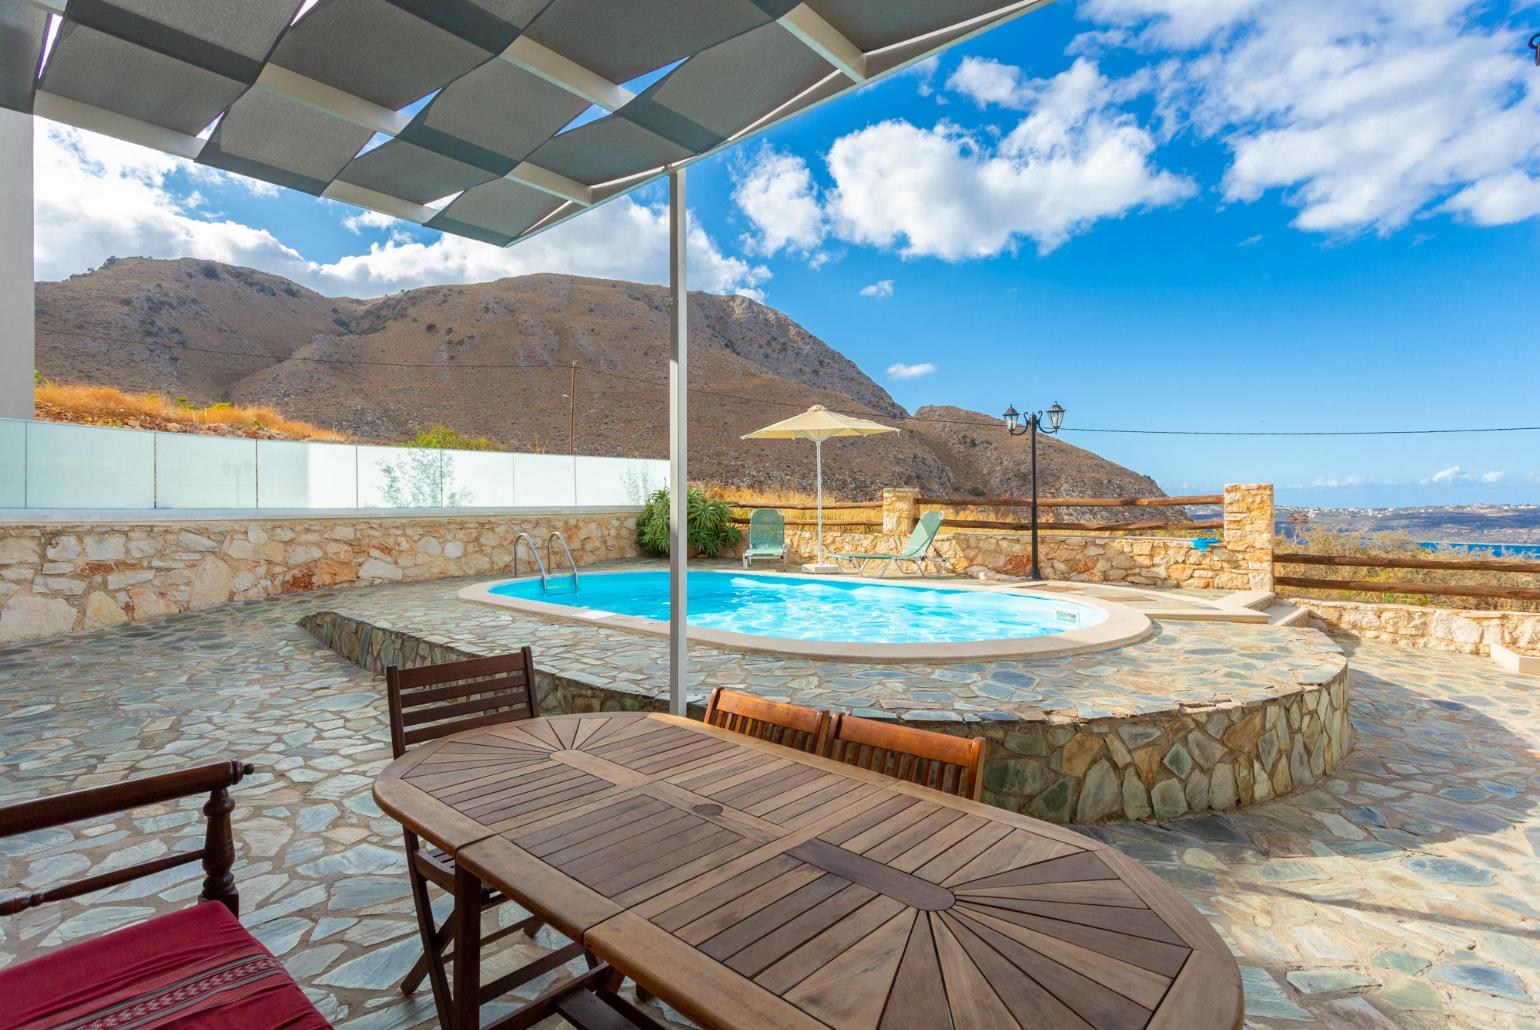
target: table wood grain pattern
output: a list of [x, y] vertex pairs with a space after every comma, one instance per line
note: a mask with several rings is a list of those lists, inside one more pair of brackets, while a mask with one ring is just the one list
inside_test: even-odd
[[556, 717], [478, 729], [421, 746], [388, 768], [375, 785], [383, 809], [446, 851], [465, 869], [546, 919], [694, 1020], [711, 1027], [961, 1027], [1231, 1028], [1242, 1019], [1241, 988], [1237, 965], [1206, 919], [1169, 886], [1116, 850], [1066, 829], [666, 715], [619, 713]]

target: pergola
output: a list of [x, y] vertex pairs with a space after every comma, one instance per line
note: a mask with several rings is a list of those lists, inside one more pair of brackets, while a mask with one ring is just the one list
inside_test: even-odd
[[0, 0], [0, 109], [0, 232], [0, 416], [31, 418], [34, 355], [32, 273], [32, 131], [30, 114], [74, 125], [219, 168], [498, 246], [511, 245], [667, 175], [670, 181], [670, 282], [673, 312], [670, 369], [672, 529], [671, 711], [684, 713], [686, 591], [683, 486], [687, 482], [686, 379], [685, 168], [691, 163], [1033, 9], [1048, 0], [240, 0]]

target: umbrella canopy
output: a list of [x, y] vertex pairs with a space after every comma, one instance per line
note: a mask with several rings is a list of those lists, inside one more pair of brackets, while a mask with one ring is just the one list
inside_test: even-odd
[[742, 439], [805, 439], [815, 442], [817, 513], [818, 565], [823, 565], [821, 445], [824, 440], [837, 437], [866, 436], [900, 431], [899, 429], [872, 421], [831, 411], [822, 405], [814, 405], [805, 412], [743, 436]]

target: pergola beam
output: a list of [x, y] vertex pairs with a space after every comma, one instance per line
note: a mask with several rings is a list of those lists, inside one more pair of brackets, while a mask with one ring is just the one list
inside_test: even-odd
[[35, 115], [195, 161], [206, 142], [202, 139], [39, 89], [35, 93], [33, 111]]
[[420, 224], [429, 221], [439, 212], [435, 209], [340, 180], [333, 180], [322, 193], [323, 197], [376, 211], [402, 220]]
[[311, 108], [369, 130], [395, 137], [410, 123], [410, 117], [314, 79], [270, 63], [265, 65], [255, 85]]
[[780, 18], [779, 23], [793, 35], [822, 57], [855, 83], [864, 83], [868, 78], [865, 53], [806, 3], [802, 3]]
[[[411, 123], [411, 117], [286, 69], [268, 63], [257, 81], [256, 85], [322, 112], [395, 139]], [[587, 185], [524, 160], [503, 177], [562, 199], [574, 201], [586, 207], [592, 203], [591, 190]], [[325, 195], [338, 196], [328, 188]]]
[[521, 34], [498, 56], [504, 60], [591, 103], [612, 111], [617, 110], [633, 98], [633, 94], [623, 87], [533, 40]]

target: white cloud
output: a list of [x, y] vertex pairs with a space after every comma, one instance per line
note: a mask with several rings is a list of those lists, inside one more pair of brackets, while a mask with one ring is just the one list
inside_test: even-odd
[[1157, 63], [1158, 109], [1170, 132], [1186, 129], [1227, 146], [1232, 157], [1222, 186], [1227, 199], [1247, 203], [1275, 191], [1298, 211], [1294, 225], [1311, 232], [1389, 232], [1436, 211], [1448, 211], [1482, 225], [1508, 223], [1540, 215], [1540, 76], [1514, 53], [1514, 32], [1473, 22], [1482, 5], [1464, 0], [1276, 0], [1090, 0], [1081, 10], [1125, 33], [1153, 18], [1128, 41], [1152, 49], [1177, 47], [1178, 53]]
[[1081, 16], [1132, 31], [1138, 29], [1140, 39], [1148, 44], [1190, 46], [1201, 43], [1234, 26], [1236, 22], [1263, 5], [1264, 0], [1083, 0], [1080, 9]]
[[167, 183], [179, 171], [207, 184], [241, 181], [237, 177], [113, 139], [35, 119], [34, 265], [38, 279], [57, 279], [98, 265], [109, 256], [200, 257], [269, 269], [283, 275], [304, 268], [303, 257], [268, 232], [229, 220], [199, 216], [204, 197], [194, 188], [178, 199]]
[[1317, 477], [1308, 484], [1313, 488], [1350, 488], [1364, 485], [1368, 481], [1363, 477], [1354, 475], [1342, 477]]
[[[372, 245], [367, 252], [308, 267], [302, 277], [306, 284], [324, 292], [371, 296], [431, 284], [479, 282], [542, 271], [656, 283], [666, 281], [668, 253], [667, 207], [620, 198], [511, 248], [498, 248], [449, 234], [428, 243], [402, 238]], [[692, 222], [687, 245], [691, 288], [718, 293], [742, 293], [760, 300], [760, 287], [769, 277], [768, 270], [722, 252], [698, 224]]]
[[369, 210], [359, 210], [344, 218], [342, 222], [343, 226], [354, 233], [361, 233], [366, 229], [394, 229], [399, 223], [399, 219], [383, 213]]
[[879, 299], [887, 299], [892, 297], [894, 292], [894, 280], [885, 278], [861, 288], [859, 292], [861, 296]]
[[801, 157], [775, 149], [767, 143], [760, 146], [753, 156], [738, 164], [733, 199], [756, 229], [744, 241], [749, 252], [769, 257], [784, 250], [804, 254], [811, 254], [824, 239], [826, 223], [817, 188], [807, 164]]
[[1507, 480], [1507, 473], [1502, 470], [1494, 470], [1481, 473], [1467, 473], [1462, 466], [1457, 464], [1443, 469], [1419, 481], [1424, 486], [1442, 486], [1478, 483], [1482, 485], [1497, 485]]
[[[331, 262], [313, 262], [266, 230], [203, 214], [203, 196], [173, 180], [179, 173], [206, 184], [246, 184], [251, 181], [144, 148], [38, 119], [36, 133], [34, 261], [38, 279], [58, 279], [98, 265], [109, 256], [198, 257], [254, 267], [288, 277], [323, 292], [366, 297], [429, 284], [475, 282], [542, 271], [651, 282], [666, 281], [668, 252], [667, 207], [620, 198], [515, 247], [500, 248], [449, 235], [425, 244], [402, 232], [393, 232], [388, 240]], [[742, 293], [760, 300], [769, 270], [724, 252], [696, 222], [688, 235], [690, 287], [716, 293]], [[405, 227], [388, 217], [346, 208], [341, 223], [351, 229]], [[318, 201], [317, 215], [328, 216], [338, 208]]]
[[909, 380], [921, 378], [936, 372], [936, 367], [933, 363], [925, 362], [924, 363], [910, 364], [896, 363], [889, 366], [886, 373], [891, 377], [900, 380]]
[[1010, 83], [979, 81], [998, 72], [979, 62], [960, 85], [977, 91], [975, 97], [999, 97], [1033, 110], [999, 141], [946, 123], [925, 129], [897, 119], [877, 123], [836, 140], [827, 158], [835, 185], [827, 204], [835, 234], [845, 240], [897, 251], [906, 258], [929, 256], [951, 261], [990, 257], [1014, 247], [1021, 236], [1034, 240], [1040, 253], [1049, 252], [1099, 219], [1120, 216], [1131, 209], [1174, 204], [1194, 192], [1190, 182], [1153, 167], [1154, 138], [1116, 105], [1125, 92], [1102, 77], [1094, 64], [1083, 59], [1052, 80], [1028, 80], [1006, 74]]

